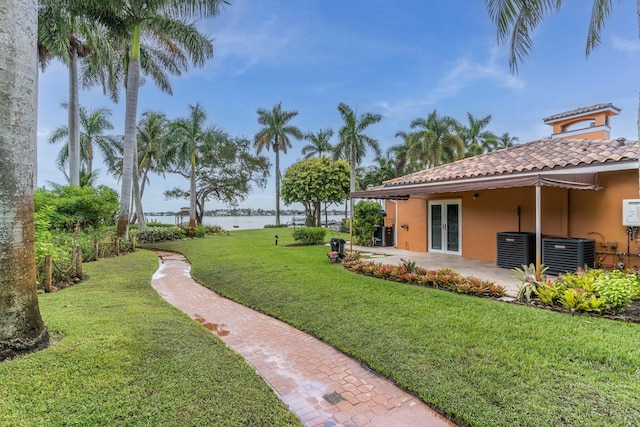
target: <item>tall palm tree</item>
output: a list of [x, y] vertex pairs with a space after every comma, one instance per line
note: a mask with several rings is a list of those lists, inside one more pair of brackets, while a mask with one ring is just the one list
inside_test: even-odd
[[410, 159], [425, 168], [436, 167], [442, 164], [452, 162], [464, 158], [465, 152], [465, 146], [463, 141], [455, 132], [460, 126], [456, 120], [447, 116], [438, 117], [436, 109], [425, 118], [419, 118], [412, 121], [410, 127], [418, 130], [413, 133], [408, 155]]
[[497, 149], [507, 148], [513, 146], [519, 139], [520, 138], [514, 136], [514, 137], [510, 136], [508, 132], [505, 132], [498, 138], [498, 142]]
[[[81, 106], [79, 107], [80, 151], [80, 160], [86, 165], [85, 172], [90, 175], [93, 175], [94, 145], [98, 148], [107, 161], [112, 161], [114, 156], [118, 138], [114, 136], [103, 134], [107, 130], [112, 130], [114, 127], [109, 119], [112, 113], [110, 109], [106, 108], [100, 108], [93, 110], [88, 110]], [[63, 125], [54, 129], [48, 139], [48, 143], [56, 143], [66, 138], [69, 133], [69, 126]], [[69, 146], [64, 145], [58, 155], [57, 162], [59, 168], [64, 167], [69, 160]], [[68, 104], [64, 103], [63, 107], [68, 109]]]
[[170, 124], [171, 130], [171, 145], [168, 151], [168, 155], [171, 160], [172, 166], [176, 169], [186, 169], [187, 166], [190, 171], [190, 214], [189, 227], [195, 227], [197, 222], [196, 215], [196, 203], [197, 199], [196, 178], [196, 169], [198, 162], [198, 155], [202, 146], [207, 144], [214, 140], [218, 131], [214, 128], [207, 126], [207, 115], [202, 105], [198, 104], [194, 105], [189, 105], [189, 116], [184, 118], [180, 118], [174, 121]]
[[275, 154], [276, 207], [276, 226], [280, 225], [280, 182], [281, 178], [279, 158], [280, 151], [286, 154], [287, 149], [291, 147], [290, 136], [298, 139], [302, 139], [303, 135], [299, 128], [288, 123], [299, 113], [295, 110], [283, 111], [280, 102], [270, 110], [263, 109], [261, 108], [257, 110], [258, 118], [258, 123], [263, 126], [254, 137], [254, 143], [258, 154], [264, 149], [268, 150], [271, 148]]
[[0, 65], [0, 111], [0, 155], [2, 162], [0, 169], [0, 267], [0, 361], [23, 353], [48, 346], [48, 332], [41, 318], [36, 291], [36, 272], [35, 259], [33, 193], [35, 187], [36, 165], [37, 57], [37, 0], [4, 0], [0, 12]]
[[137, 139], [138, 147], [138, 167], [141, 178], [141, 187], [140, 191], [142, 197], [146, 185], [149, 181], [148, 176], [149, 172], [154, 172], [164, 176], [167, 166], [168, 159], [166, 155], [166, 151], [169, 140], [168, 136], [169, 126], [169, 122], [164, 114], [151, 111], [146, 111], [142, 115], [137, 127], [138, 131]]
[[303, 138], [311, 142], [302, 148], [302, 153], [305, 159], [315, 156], [322, 157], [326, 153], [333, 153], [333, 147], [330, 142], [330, 139], [333, 135], [333, 130], [329, 128], [327, 129], [321, 129], [315, 133], [306, 133]]
[[78, 96], [78, 63], [80, 59], [86, 57], [92, 52], [86, 41], [93, 27], [87, 20], [82, 18], [72, 7], [66, 7], [56, 0], [39, 0], [38, 22], [39, 56], [43, 70], [50, 58], [55, 57], [59, 58], [68, 66], [69, 74], [68, 127], [67, 135], [68, 139], [68, 149], [69, 176], [72, 185], [79, 185], [80, 157], [80, 124]]
[[213, 56], [213, 44], [210, 38], [200, 33], [192, 19], [209, 17], [218, 14], [224, 0], [86, 0], [81, 6], [86, 13], [108, 26], [114, 33], [119, 35], [126, 49], [125, 59], [126, 79], [126, 95], [122, 181], [117, 231], [118, 235], [126, 235], [128, 227], [133, 180], [134, 163], [137, 147], [136, 138], [137, 108], [141, 69], [154, 80], [161, 90], [171, 94], [171, 87], [166, 72], [178, 76], [190, 63], [196, 66], [202, 66], [206, 60]]
[[[343, 125], [339, 131], [339, 141], [335, 149], [336, 155], [344, 154], [348, 153], [350, 168], [350, 192], [355, 192], [356, 188], [356, 167], [361, 163], [365, 156], [367, 146], [372, 149], [377, 157], [380, 157], [380, 149], [377, 140], [363, 133], [368, 127], [382, 120], [382, 115], [366, 112], [357, 117], [355, 111], [349, 106], [344, 103], [340, 103], [337, 107], [343, 121]], [[353, 224], [353, 198], [349, 196], [350, 209], [350, 231], [352, 234]]]

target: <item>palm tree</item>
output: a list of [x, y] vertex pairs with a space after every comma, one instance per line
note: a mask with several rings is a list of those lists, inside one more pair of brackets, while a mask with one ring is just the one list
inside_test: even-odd
[[[108, 163], [114, 159], [117, 142], [117, 137], [109, 135], [104, 135], [104, 130], [112, 130], [114, 127], [109, 119], [112, 113], [110, 109], [106, 108], [99, 108], [95, 110], [87, 110], [81, 106], [79, 107], [80, 127], [80, 160], [86, 165], [85, 172], [91, 176], [93, 173], [94, 145], [98, 147], [100, 151]], [[49, 143], [56, 143], [66, 138], [69, 133], [69, 127], [64, 125], [53, 130], [48, 140]], [[69, 146], [64, 145], [58, 155], [57, 162], [59, 168], [63, 168], [69, 160]], [[63, 108], [68, 108], [67, 104], [63, 102]]]
[[2, 152], [2, 165], [0, 172], [0, 261], [0, 360], [47, 346], [49, 335], [40, 315], [36, 289], [36, 272], [35, 259], [33, 193], [35, 187], [36, 157], [37, 63], [36, 58], [37, 44], [37, 2], [33, 0], [4, 0], [0, 12], [0, 27], [3, 35], [0, 39], [0, 89], [0, 148]]
[[280, 181], [281, 177], [279, 159], [279, 153], [282, 152], [286, 154], [287, 148], [291, 148], [289, 137], [293, 137], [297, 139], [302, 139], [303, 135], [299, 128], [289, 124], [289, 121], [299, 114], [296, 110], [288, 111], [283, 111], [280, 102], [269, 111], [261, 108], [257, 110], [258, 118], [258, 123], [263, 126], [254, 137], [254, 143], [258, 154], [264, 149], [268, 150], [273, 149], [275, 156], [276, 202], [276, 226], [280, 226]]
[[168, 134], [169, 128], [169, 122], [164, 114], [151, 111], [146, 111], [142, 115], [137, 127], [138, 131], [137, 139], [138, 147], [138, 167], [141, 178], [141, 187], [140, 191], [141, 197], [144, 193], [145, 186], [149, 181], [148, 176], [149, 172], [154, 172], [164, 176], [167, 166], [168, 159], [165, 151], [169, 142]]
[[369, 166], [364, 170], [360, 181], [363, 189], [380, 185], [385, 181], [395, 178], [396, 165], [393, 159], [378, 157], [374, 161], [378, 164]]
[[214, 140], [218, 131], [211, 127], [206, 127], [207, 115], [202, 105], [198, 104], [189, 106], [190, 113], [188, 117], [177, 119], [170, 124], [171, 132], [170, 136], [171, 144], [167, 154], [171, 160], [172, 167], [176, 170], [189, 168], [190, 172], [190, 214], [189, 227], [195, 227], [197, 222], [196, 215], [196, 203], [197, 199], [196, 178], [196, 169], [198, 162], [198, 153], [201, 147]]
[[389, 147], [386, 152], [387, 157], [394, 158], [395, 170], [394, 175], [397, 177], [417, 171], [419, 168], [417, 167], [409, 156], [409, 153], [412, 141], [412, 134], [408, 134], [403, 131], [398, 131], [394, 136], [402, 138], [403, 142], [400, 144]]
[[[365, 129], [382, 120], [382, 114], [364, 113], [358, 118], [353, 109], [344, 103], [338, 104], [338, 110], [344, 123], [339, 132], [339, 141], [335, 149], [336, 156], [348, 154], [350, 166], [350, 192], [355, 192], [356, 188], [356, 167], [361, 163], [365, 156], [367, 146], [373, 150], [377, 157], [380, 157], [380, 149], [377, 140], [364, 134]], [[350, 203], [350, 232], [352, 232], [353, 226], [353, 199], [350, 195], [349, 199]]]
[[94, 0], [82, 2], [84, 12], [97, 19], [119, 36], [126, 50], [124, 66], [126, 70], [126, 96], [122, 182], [120, 198], [117, 233], [122, 236], [127, 232], [133, 181], [134, 164], [137, 147], [136, 139], [137, 107], [141, 68], [164, 92], [171, 93], [171, 87], [166, 72], [178, 76], [191, 63], [197, 66], [202, 66], [206, 60], [213, 56], [213, 44], [211, 39], [199, 32], [194, 22], [187, 20], [217, 15], [224, 0]]
[[87, 36], [92, 30], [92, 26], [86, 20], [81, 18], [72, 8], [65, 7], [55, 0], [41, 0], [39, 4], [38, 19], [39, 56], [43, 70], [51, 57], [58, 57], [68, 66], [69, 72], [68, 129], [67, 127], [69, 175], [72, 185], [79, 185], [80, 157], [80, 124], [78, 96], [78, 63], [80, 59], [86, 57], [92, 52], [86, 41]]
[[497, 145], [497, 138], [492, 132], [484, 130], [491, 120], [491, 114], [479, 119], [467, 112], [468, 126], [461, 125], [458, 130], [458, 134], [467, 148], [467, 157], [496, 150]]
[[511, 137], [508, 132], [504, 132], [498, 139], [497, 149], [512, 147], [519, 139], [518, 137]]
[[419, 128], [411, 135], [411, 145], [408, 151], [408, 157], [414, 162], [423, 168], [436, 167], [442, 164], [459, 160], [465, 157], [465, 146], [463, 141], [455, 132], [460, 126], [456, 120], [447, 116], [438, 117], [436, 109], [425, 118], [420, 118], [413, 120], [410, 126], [412, 129]]
[[308, 133], [304, 135], [304, 139], [312, 142], [301, 149], [305, 159], [315, 156], [322, 157], [324, 153], [329, 153], [333, 152], [333, 147], [330, 142], [330, 139], [333, 135], [333, 130], [329, 128], [327, 129], [321, 129], [315, 133]]
[[[524, 62], [533, 45], [530, 35], [541, 22], [546, 15], [553, 12], [559, 11], [563, 3], [562, 0], [535, 0], [524, 2], [520, 0], [485, 0], [489, 14], [497, 29], [499, 43], [509, 43], [509, 65], [512, 72], [517, 72], [519, 62]], [[587, 56], [601, 44], [601, 33], [614, 5], [612, 0], [593, 0], [590, 22], [586, 40], [586, 52]], [[640, 31], [640, 1], [637, 1], [637, 11], [638, 27]], [[638, 135], [640, 139], [640, 104], [638, 110]]]

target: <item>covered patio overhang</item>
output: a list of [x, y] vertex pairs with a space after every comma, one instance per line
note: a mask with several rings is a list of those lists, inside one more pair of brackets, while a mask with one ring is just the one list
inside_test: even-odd
[[523, 187], [535, 187], [536, 245], [536, 268], [540, 273], [542, 243], [541, 222], [541, 208], [542, 204], [541, 187], [546, 186], [570, 189], [598, 191], [604, 189], [598, 184], [598, 172], [588, 172], [572, 173], [551, 171], [544, 173], [513, 174], [498, 176], [457, 179], [398, 186], [384, 185], [364, 191], [350, 193], [351, 198], [406, 200], [413, 195], [424, 194], [434, 194]]

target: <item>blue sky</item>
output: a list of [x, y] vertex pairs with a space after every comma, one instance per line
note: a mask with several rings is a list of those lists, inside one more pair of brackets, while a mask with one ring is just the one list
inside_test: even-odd
[[[515, 76], [509, 72], [506, 46], [498, 46], [495, 29], [488, 16], [483, 0], [404, 0], [400, 3], [380, 0], [232, 0], [219, 17], [200, 22], [201, 30], [215, 38], [215, 56], [201, 68], [193, 68], [172, 82], [174, 96], [162, 94], [149, 79], [140, 91], [138, 113], [151, 109], [164, 113], [171, 119], [187, 115], [187, 104], [203, 103], [211, 123], [224, 129], [231, 135], [252, 138], [259, 129], [256, 108], [270, 109], [281, 101], [284, 110], [297, 110], [300, 114], [290, 122], [305, 132], [331, 127], [336, 133], [342, 123], [336, 106], [343, 101], [359, 112], [382, 113], [383, 121], [369, 128], [369, 135], [377, 139], [383, 150], [402, 141], [393, 136], [400, 130], [409, 131], [410, 121], [434, 111], [466, 122], [467, 111], [477, 117], [493, 115], [488, 129], [498, 134], [508, 132], [522, 143], [549, 136], [551, 128], [542, 122], [543, 117], [579, 107], [610, 102], [623, 109], [620, 115], [611, 119], [612, 138], [636, 139], [640, 60], [636, 6], [634, 2], [614, 2], [614, 10], [604, 30], [602, 46], [586, 59], [584, 51], [591, 1], [567, 1], [559, 14], [549, 16], [533, 34], [534, 50]], [[64, 183], [64, 175], [55, 168], [55, 157], [61, 146], [46, 143], [49, 132], [66, 122], [66, 111], [59, 106], [68, 96], [67, 67], [55, 62], [40, 76], [38, 126], [38, 185], [47, 185], [47, 181]], [[162, 191], [173, 186], [188, 188], [188, 183], [178, 176], [152, 177], [143, 197], [144, 211], [176, 210], [189, 204], [186, 200], [165, 200]], [[114, 133], [122, 134], [124, 121], [124, 95], [120, 104], [113, 104], [97, 88], [80, 92], [80, 103], [87, 108], [109, 107], [113, 112]], [[272, 176], [265, 190], [255, 190], [240, 207], [275, 208], [275, 183]], [[302, 157], [300, 152], [306, 141], [292, 141], [293, 146], [281, 159], [282, 170]], [[105, 174], [107, 168], [97, 162], [93, 166], [101, 171], [98, 181], [119, 191], [121, 185]], [[211, 201], [206, 209], [226, 208], [221, 202]], [[266, 152], [273, 162], [273, 152]]]

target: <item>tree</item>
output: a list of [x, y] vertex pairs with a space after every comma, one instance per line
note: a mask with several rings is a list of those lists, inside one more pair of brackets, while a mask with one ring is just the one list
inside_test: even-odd
[[89, 55], [91, 51], [85, 40], [91, 30], [92, 26], [78, 15], [72, 8], [66, 7], [56, 0], [41, 0], [39, 3], [38, 22], [39, 58], [40, 56], [43, 69], [50, 57], [59, 57], [69, 67], [69, 79], [68, 122], [67, 130], [68, 144], [67, 148], [69, 168], [69, 177], [73, 185], [79, 185], [80, 156], [80, 124], [78, 96], [78, 63], [80, 59]]
[[[80, 127], [80, 160], [86, 165], [85, 172], [89, 175], [93, 174], [94, 145], [98, 148], [109, 164], [116, 155], [117, 137], [110, 135], [104, 135], [105, 130], [111, 130], [114, 128], [109, 119], [111, 116], [111, 110], [107, 108], [99, 108], [95, 110], [88, 110], [81, 106], [79, 108]], [[69, 133], [69, 127], [65, 125], [55, 128], [48, 139], [48, 143], [56, 143], [67, 137]], [[58, 167], [62, 169], [66, 165], [69, 160], [69, 145], [64, 145], [58, 155], [57, 162]], [[68, 108], [66, 102], [63, 107]]]
[[[112, 0], [108, 1], [96, 0], [87, 0], [80, 6], [85, 13], [107, 26], [113, 33], [119, 36], [126, 52], [123, 65], [126, 70], [126, 95], [122, 181], [120, 196], [120, 209], [118, 215], [118, 235], [126, 235], [129, 219], [133, 180], [134, 163], [137, 149], [136, 136], [137, 106], [141, 69], [164, 91], [171, 94], [171, 88], [166, 72], [178, 76], [191, 63], [197, 66], [202, 66], [206, 60], [213, 56], [213, 47], [212, 40], [199, 32], [194, 22], [187, 20], [213, 16], [219, 13], [220, 6], [227, 2], [223, 0]], [[146, 50], [142, 44], [146, 40]]]
[[288, 123], [299, 113], [295, 110], [289, 111], [283, 111], [280, 102], [270, 111], [262, 108], [257, 110], [258, 118], [258, 123], [263, 126], [254, 137], [254, 143], [258, 154], [264, 149], [268, 150], [271, 148], [275, 154], [276, 207], [276, 226], [280, 225], [280, 161], [279, 156], [280, 152], [286, 153], [287, 149], [292, 147], [289, 138], [293, 137], [297, 139], [302, 139], [303, 135], [299, 128]]
[[306, 159], [293, 164], [286, 171], [282, 183], [282, 196], [285, 204], [300, 203], [305, 207], [306, 226], [321, 226], [320, 210], [322, 203], [339, 203], [348, 196], [349, 188], [349, 164], [344, 160], [333, 161], [326, 157]]
[[368, 200], [369, 201], [359, 201], [355, 206], [354, 221], [353, 227], [354, 229], [354, 239], [356, 244], [361, 245], [369, 245], [372, 241], [376, 228], [384, 224], [384, 219], [381, 212], [381, 207], [377, 202]]
[[465, 157], [465, 145], [461, 138], [455, 133], [460, 125], [455, 119], [447, 116], [438, 117], [436, 109], [425, 118], [414, 119], [410, 125], [412, 129], [418, 128], [418, 130], [412, 133], [410, 147], [408, 151], [408, 157], [414, 162], [424, 168], [436, 167], [442, 164], [459, 160]]
[[33, 194], [35, 183], [36, 169], [37, 51], [37, 0], [4, 0], [0, 12], [0, 90], [0, 157], [3, 163], [0, 169], [0, 361], [23, 353], [48, 346], [49, 335], [40, 314], [36, 290], [36, 269], [35, 262]]
[[397, 177], [410, 173], [415, 172], [420, 169], [412, 160], [409, 155], [412, 140], [411, 135], [403, 131], [398, 131], [394, 136], [402, 138], [403, 142], [400, 144], [389, 147], [386, 152], [387, 157], [393, 158], [395, 169], [394, 176]]
[[137, 137], [138, 151], [138, 168], [141, 178], [140, 196], [142, 197], [146, 185], [149, 181], [148, 176], [149, 172], [154, 172], [164, 176], [167, 166], [168, 159], [166, 153], [169, 142], [168, 134], [169, 128], [169, 122], [164, 114], [151, 111], [146, 111], [142, 115], [141, 119], [137, 127], [138, 133]]
[[[231, 138], [225, 132], [217, 131], [212, 139], [206, 139], [203, 144], [198, 147], [198, 161], [195, 174], [196, 178], [196, 216], [197, 224], [202, 224], [202, 220], [205, 210], [205, 202], [214, 199], [229, 205], [236, 205], [245, 199], [251, 191], [254, 184], [260, 188], [265, 188], [270, 165], [268, 159], [264, 156], [252, 156], [249, 152], [251, 142], [243, 138]], [[178, 188], [174, 188], [164, 192], [165, 197], [182, 199], [191, 197], [191, 190], [187, 191]], [[180, 169], [174, 171], [185, 177], [190, 177], [190, 169], [185, 165]]]
[[360, 181], [363, 190], [364, 189], [381, 185], [383, 182], [395, 178], [395, 170], [396, 166], [394, 160], [382, 157], [377, 157], [375, 160], [378, 165], [372, 165], [366, 168]]
[[[363, 133], [368, 127], [382, 120], [382, 115], [370, 113], [363, 113], [358, 119], [353, 109], [344, 103], [338, 104], [338, 110], [344, 123], [339, 132], [339, 142], [335, 149], [335, 156], [344, 155], [349, 159], [350, 167], [350, 192], [356, 191], [356, 168], [362, 161], [366, 154], [366, 146], [370, 147], [378, 158], [381, 154], [377, 140], [368, 136]], [[353, 199], [349, 196], [350, 206], [350, 229], [353, 230]]]
[[327, 129], [321, 129], [315, 133], [308, 133], [304, 135], [304, 139], [312, 142], [302, 148], [302, 153], [306, 160], [307, 159], [316, 155], [319, 157], [326, 153], [332, 153], [334, 149], [330, 142], [330, 139], [333, 135], [333, 130], [329, 128]]
[[508, 134], [510, 133], [504, 132], [498, 139], [497, 149], [507, 148], [512, 146], [520, 139], [517, 137], [512, 137]]
[[488, 152], [494, 151], [497, 146], [497, 138], [492, 132], [484, 130], [491, 120], [491, 114], [479, 119], [467, 112], [468, 126], [461, 125], [458, 129], [458, 134], [464, 143], [466, 147], [468, 157]]
[[199, 162], [199, 155], [204, 153], [203, 146], [213, 144], [214, 139], [219, 138], [219, 131], [212, 127], [208, 127], [206, 122], [207, 116], [203, 106], [199, 103], [195, 105], [189, 105], [189, 109], [190, 113], [188, 117], [177, 119], [170, 124], [171, 131], [171, 145], [169, 149], [169, 154], [171, 167], [171, 171], [177, 173], [185, 170], [189, 170], [190, 191], [190, 214], [189, 227], [195, 227], [197, 222], [196, 215], [196, 169]]

